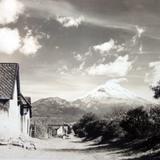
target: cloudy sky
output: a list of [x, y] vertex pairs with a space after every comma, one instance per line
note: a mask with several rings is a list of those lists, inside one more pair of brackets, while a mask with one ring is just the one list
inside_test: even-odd
[[20, 63], [21, 79], [21, 88], [24, 94], [32, 96], [33, 101], [43, 97], [48, 97], [57, 96], [71, 100], [80, 97], [89, 91], [111, 79], [123, 79], [121, 85], [141, 96], [151, 99], [152, 93], [149, 88], [150, 85], [154, 85], [160, 78], [160, 8], [160, 1], [154, 0], [65, 0], [0, 0], [0, 58], [1, 62], [16, 62]]

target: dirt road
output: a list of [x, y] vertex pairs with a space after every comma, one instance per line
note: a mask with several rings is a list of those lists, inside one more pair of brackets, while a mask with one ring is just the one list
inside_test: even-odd
[[67, 139], [55, 138], [46, 140], [42, 140], [34, 139], [34, 141], [37, 147], [37, 150], [28, 150], [17, 147], [11, 146], [0, 146], [0, 159], [8, 159], [23, 160], [21, 159], [30, 160], [118, 160], [122, 159], [121, 155], [116, 152], [112, 151], [107, 151], [103, 145], [102, 146], [98, 146], [99, 148], [92, 143], [94, 142], [90, 142], [82, 143], [79, 138], [71, 137], [71, 139]]

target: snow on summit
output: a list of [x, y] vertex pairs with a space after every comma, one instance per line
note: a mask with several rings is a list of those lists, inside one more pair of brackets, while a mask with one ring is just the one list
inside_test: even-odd
[[79, 99], [82, 99], [86, 101], [93, 100], [94, 100], [98, 101], [103, 100], [110, 98], [121, 99], [131, 99], [133, 100], [139, 98], [137, 95], [127, 89], [122, 87], [120, 84], [121, 80], [122, 81], [126, 79], [113, 79], [108, 81], [103, 85], [98, 86], [97, 88], [88, 93], [84, 96]]

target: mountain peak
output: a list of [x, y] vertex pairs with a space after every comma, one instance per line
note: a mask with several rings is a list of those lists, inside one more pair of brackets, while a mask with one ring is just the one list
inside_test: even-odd
[[[82, 101], [86, 101], [86, 103], [92, 101], [102, 101], [100, 102], [107, 101], [109, 99], [119, 99], [132, 100], [143, 99], [141, 98], [134, 93], [125, 88], [120, 85], [120, 83], [122, 80], [122, 79], [119, 80], [111, 80], [107, 81], [104, 85], [101, 85], [96, 88], [90, 92], [88, 93], [84, 96], [78, 99], [84, 100]], [[123, 81], [124, 80], [126, 79], [123, 79]]]
[[123, 108], [127, 109], [139, 106], [148, 106], [150, 103], [146, 100], [137, 95], [125, 88], [120, 85], [120, 82], [124, 81], [126, 79], [122, 79], [118, 80], [112, 80], [108, 81], [103, 85], [101, 85], [96, 88], [82, 97], [74, 101], [73, 104], [74, 105], [77, 107], [81, 108], [86, 111], [89, 112], [93, 112], [99, 114], [111, 113], [115, 108]]
[[37, 100], [39, 101], [33, 102], [36, 103], [45, 103], [52, 104], [52, 105], [56, 103], [61, 105], [68, 104], [68, 102], [64, 99], [57, 97], [46, 97], [48, 98], [44, 98]]

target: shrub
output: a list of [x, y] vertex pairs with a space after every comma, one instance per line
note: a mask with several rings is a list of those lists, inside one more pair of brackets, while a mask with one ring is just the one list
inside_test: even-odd
[[91, 121], [87, 123], [84, 129], [86, 136], [87, 139], [93, 139], [98, 137], [102, 135], [104, 129], [103, 129], [106, 123], [105, 121], [101, 120], [93, 120], [95, 121]]
[[79, 123], [80, 127], [84, 128], [82, 127], [87, 125], [86, 124], [92, 121], [98, 120], [98, 118], [95, 114], [91, 113], [89, 113], [85, 114], [80, 120]]
[[92, 128], [94, 128], [90, 126], [92, 126], [92, 123], [90, 123], [98, 120], [98, 118], [95, 114], [91, 113], [88, 113], [86, 114], [75, 124], [74, 123], [73, 129], [76, 135], [80, 137], [88, 137], [88, 139], [90, 135], [91, 135], [89, 130], [87, 130], [91, 127]]
[[85, 137], [85, 135], [83, 129], [79, 124], [80, 123], [75, 123], [72, 128], [76, 136], [81, 137], [79, 138]]
[[127, 114], [123, 119], [120, 124], [120, 125], [124, 130], [125, 132], [126, 130], [127, 136], [134, 138], [139, 138], [148, 136], [150, 132], [151, 124], [149, 118], [149, 116], [147, 112], [143, 110], [143, 107], [138, 107], [140, 108], [133, 109], [127, 112]]
[[120, 121], [112, 120], [114, 121], [111, 121], [105, 124], [103, 129], [102, 136], [102, 141], [110, 140], [110, 139], [123, 137], [124, 136], [124, 132], [121, 127], [120, 125]]
[[89, 113], [85, 115], [75, 124], [74, 123], [73, 129], [76, 135], [80, 137], [84, 137], [89, 140], [92, 139], [94, 139], [101, 136], [103, 141], [111, 139], [117, 137], [121, 137], [121, 136], [123, 133], [123, 131], [121, 127], [120, 126], [120, 120], [112, 120], [112, 121], [108, 119], [102, 119], [98, 118], [95, 114]]
[[160, 81], [159, 81], [156, 86], [151, 87], [151, 88], [154, 93], [154, 98], [156, 99], [160, 98]]
[[151, 126], [152, 129], [151, 136], [160, 136], [160, 108], [157, 106], [150, 109], [150, 120], [151, 124], [152, 128]]

